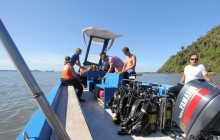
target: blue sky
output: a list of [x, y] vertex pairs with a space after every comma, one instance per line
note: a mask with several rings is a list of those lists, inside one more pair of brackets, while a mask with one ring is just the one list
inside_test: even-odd
[[[205, 35], [212, 28], [220, 24], [220, 0], [186, 0], [182, 1], [172, 0], [129, 0], [113, 0], [109, 1], [93, 0], [42, 0], [22, 0], [18, 1], [10, 0], [0, 0], [0, 17], [14, 41], [17, 47], [24, 58], [30, 69], [51, 70], [60, 71], [63, 65], [64, 56], [69, 55], [74, 52], [76, 48], [80, 47], [83, 51], [81, 58], [81, 62], [85, 53], [86, 47], [83, 41], [81, 30], [87, 27], [97, 27], [112, 31], [117, 34], [123, 34], [123, 37], [117, 39], [108, 54], [120, 57], [124, 61], [125, 57], [121, 50], [124, 46], [128, 46], [133, 54], [137, 56], [137, 65], [136, 70], [139, 72], [155, 72], [162, 66], [171, 55], [174, 55], [181, 50], [181, 46], [187, 46], [194, 42], [200, 37]], [[5, 69], [15, 69], [0, 42], [0, 70]]]

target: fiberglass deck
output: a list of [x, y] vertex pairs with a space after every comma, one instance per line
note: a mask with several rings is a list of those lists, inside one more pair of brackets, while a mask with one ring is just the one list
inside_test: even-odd
[[88, 126], [93, 139], [96, 140], [142, 140], [152, 139], [157, 140], [161, 139], [166, 140], [170, 140], [172, 139], [168, 136], [166, 136], [159, 131], [150, 135], [143, 137], [139, 137], [127, 135], [121, 136], [116, 133], [121, 130], [121, 127], [119, 125], [115, 125], [112, 121], [112, 114], [110, 109], [103, 109], [103, 108], [95, 98], [94, 93], [90, 92], [91, 91], [84, 90], [82, 97], [84, 99], [86, 99], [86, 102], [81, 102], [81, 107], [83, 112]]

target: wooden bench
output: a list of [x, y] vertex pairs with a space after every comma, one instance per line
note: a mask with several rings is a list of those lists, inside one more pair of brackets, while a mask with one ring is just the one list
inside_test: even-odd
[[[96, 90], [94, 91], [98, 92], [100, 89], [104, 90], [104, 92], [102, 100], [100, 100], [103, 105], [103, 106], [105, 109], [109, 107], [108, 106], [107, 104], [111, 99], [112, 98], [115, 91], [117, 87], [121, 84], [121, 80], [123, 79], [123, 75], [122, 74], [110, 73], [106, 73], [106, 78], [104, 83], [100, 84], [95, 84], [95, 88]], [[94, 93], [97, 94], [99, 93]]]

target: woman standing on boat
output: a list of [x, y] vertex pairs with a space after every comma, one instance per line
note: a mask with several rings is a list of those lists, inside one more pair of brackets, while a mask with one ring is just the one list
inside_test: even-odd
[[80, 102], [81, 101], [86, 101], [83, 99], [81, 99], [82, 94], [83, 90], [83, 87], [82, 86], [76, 77], [76, 73], [74, 69], [71, 64], [71, 61], [69, 56], [66, 56], [65, 58], [64, 65], [62, 69], [62, 77], [61, 79], [64, 84], [69, 85], [73, 85], [74, 87], [74, 88], [78, 89], [77, 95]]

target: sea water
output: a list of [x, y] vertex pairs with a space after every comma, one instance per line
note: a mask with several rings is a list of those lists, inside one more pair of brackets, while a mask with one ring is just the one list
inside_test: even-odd
[[[37, 109], [37, 104], [31, 93], [24, 82], [20, 75], [17, 71], [0, 71], [0, 140], [9, 140], [16, 139], [16, 138], [20, 132], [24, 127], [33, 114]], [[45, 95], [47, 95], [60, 78], [61, 75], [60, 72], [32, 72], [32, 73], [41, 89]]]
[[[15, 139], [27, 123], [33, 114], [38, 108], [37, 104], [35, 100], [31, 95], [29, 90], [22, 79], [17, 71], [0, 71], [0, 140], [10, 140]], [[46, 96], [53, 87], [60, 79], [61, 73], [59, 72], [32, 72], [32, 73], [43, 92]], [[182, 75], [180, 74], [143, 74], [143, 76], [138, 76], [136, 80], [144, 81], [148, 83], [154, 83], [163, 84], [163, 83], [167, 84], [174, 85], [179, 82]], [[211, 76], [212, 80], [217, 84], [220, 85], [220, 76]]]

